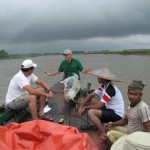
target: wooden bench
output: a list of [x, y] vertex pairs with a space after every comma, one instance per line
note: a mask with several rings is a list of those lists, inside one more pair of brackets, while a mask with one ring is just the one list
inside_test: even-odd
[[7, 109], [5, 110], [0, 112], [0, 125], [3, 125], [4, 126], [14, 121], [15, 122], [19, 122], [20, 119], [24, 117], [24, 116], [28, 114], [28, 110], [27, 112], [26, 108], [19, 110], [15, 111], [17, 110]]

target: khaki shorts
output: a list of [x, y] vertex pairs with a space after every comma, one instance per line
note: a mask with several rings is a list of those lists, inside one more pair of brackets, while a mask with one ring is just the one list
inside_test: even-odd
[[19, 97], [15, 99], [10, 103], [7, 105], [8, 107], [15, 110], [19, 110], [27, 107], [28, 105], [29, 99], [29, 95], [30, 94], [26, 93], [24, 94]]

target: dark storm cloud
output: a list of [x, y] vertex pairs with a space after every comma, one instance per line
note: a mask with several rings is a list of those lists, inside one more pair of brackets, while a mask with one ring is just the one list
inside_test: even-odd
[[[37, 20], [28, 26], [17, 36], [15, 40], [20, 42], [29, 41], [37, 42], [42, 41], [69, 39], [81, 39], [97, 37], [115, 37], [128, 36], [134, 34], [149, 34], [150, 32], [149, 28], [150, 24], [149, 17], [149, 7], [150, 1], [145, 5], [142, 1], [140, 3], [133, 1], [129, 3], [123, 3], [112, 8], [108, 6], [109, 9], [103, 8], [103, 4], [105, 6], [101, 1], [93, 1], [93, 5], [84, 7], [81, 6], [73, 7], [72, 10], [68, 10], [69, 6], [65, 8], [61, 8], [55, 15], [55, 19], [50, 13], [45, 16], [41, 14], [41, 19]], [[111, 4], [116, 5], [114, 0], [114, 2]], [[105, 2], [110, 2], [109, 0]], [[97, 4], [97, 6], [94, 5]]]
[[[145, 40], [142, 42], [148, 41], [147, 38], [149, 39], [150, 31], [149, 27], [150, 25], [150, 9], [149, 11], [150, 1], [148, 0], [128, 0], [124, 1], [118, 0], [63, 0], [25, 0], [4, 0], [0, 2], [0, 42], [4, 47], [8, 48], [10, 44], [16, 49], [20, 46], [22, 48], [30, 45], [33, 49], [42, 48], [50, 43], [52, 49], [56, 49], [61, 48], [57, 46], [60, 45], [63, 47], [70, 46], [75, 48], [76, 43], [81, 48], [92, 47], [99, 47], [99, 43], [104, 49], [108, 49], [116, 46], [115, 38], [122, 44], [128, 41], [131, 46], [135, 42], [143, 43], [138, 41], [141, 39], [140, 34]], [[90, 40], [88, 39], [96, 39], [94, 40]], [[119, 43], [118, 46], [119, 49]]]

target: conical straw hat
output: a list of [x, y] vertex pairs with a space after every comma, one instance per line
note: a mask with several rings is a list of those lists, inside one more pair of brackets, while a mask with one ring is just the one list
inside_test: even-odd
[[90, 72], [89, 74], [93, 75], [94, 76], [109, 80], [117, 82], [121, 82], [121, 80], [117, 78], [114, 74], [112, 74], [108, 68], [103, 68], [105, 69], [98, 69]]

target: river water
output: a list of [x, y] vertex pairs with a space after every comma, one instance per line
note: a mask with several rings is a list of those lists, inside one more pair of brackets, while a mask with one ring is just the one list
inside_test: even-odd
[[[97, 69], [106, 67], [118, 77], [123, 81], [118, 83], [116, 81], [115, 83], [121, 91], [123, 95], [125, 102], [126, 106], [128, 104], [127, 91], [127, 87], [130, 82], [134, 79], [138, 79], [141, 80], [147, 84], [147, 85], [144, 90], [143, 95], [143, 99], [149, 106], [150, 104], [150, 68], [150, 56], [125, 55], [117, 55], [111, 54], [113, 55], [106, 54], [108, 55], [98, 54], [83, 54], [79, 55], [73, 55], [73, 56], [81, 61], [84, 66], [93, 69]], [[38, 77], [46, 82], [51, 86], [58, 82], [63, 75], [62, 73], [51, 77], [47, 77], [44, 73], [44, 71], [52, 71], [57, 69], [60, 63], [64, 58], [64, 56], [60, 55], [48, 55], [50, 56], [45, 56], [35, 57], [31, 59], [39, 66], [34, 70], [34, 72]], [[20, 70], [20, 66], [23, 60], [24, 59], [14, 59], [12, 60], [1, 60], [0, 63], [0, 104], [3, 104], [9, 83], [12, 77]], [[82, 88], [84, 88], [88, 82], [92, 83], [92, 87], [91, 88], [93, 89], [99, 86], [96, 77], [86, 74], [82, 74], [81, 72], [81, 80]]]

